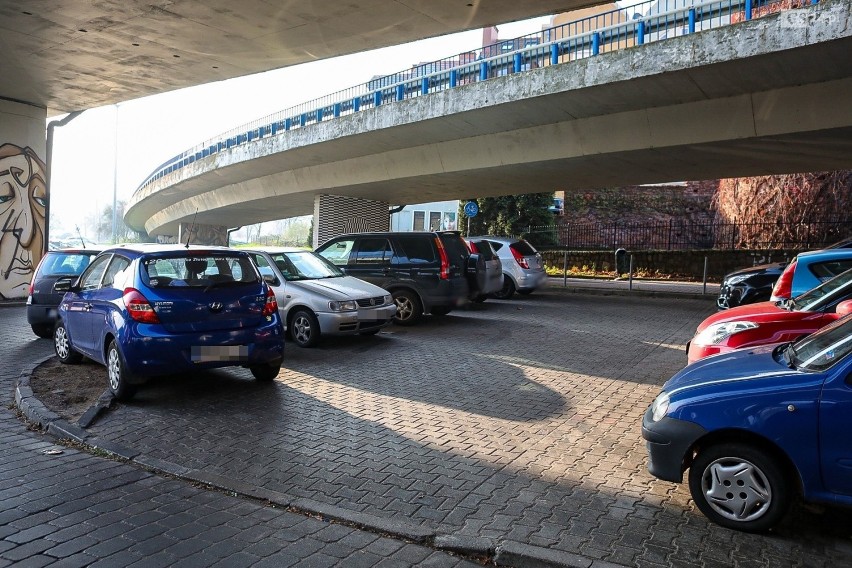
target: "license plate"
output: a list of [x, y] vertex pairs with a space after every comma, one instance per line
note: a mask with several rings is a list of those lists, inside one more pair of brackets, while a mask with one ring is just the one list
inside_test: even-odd
[[195, 363], [246, 361], [248, 357], [248, 346], [195, 346], [191, 348], [191, 360]]

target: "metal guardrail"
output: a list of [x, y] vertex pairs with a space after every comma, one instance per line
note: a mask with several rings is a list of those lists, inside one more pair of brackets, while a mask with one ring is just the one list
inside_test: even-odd
[[817, 0], [713, 0], [693, 3], [689, 0], [647, 0], [635, 5], [602, 13], [510, 40], [504, 40], [491, 45], [385, 76], [274, 113], [234, 128], [195, 146], [161, 164], [138, 186], [136, 193], [153, 182], [203, 158], [255, 140], [330, 120], [389, 103], [432, 94], [463, 85], [551, 65], [556, 65], [714, 28], [784, 10], [817, 3]]

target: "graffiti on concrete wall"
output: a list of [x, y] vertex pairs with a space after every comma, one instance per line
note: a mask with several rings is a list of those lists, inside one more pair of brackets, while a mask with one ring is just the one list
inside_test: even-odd
[[0, 299], [26, 297], [35, 266], [42, 256], [44, 239], [45, 218], [47, 201], [46, 170], [45, 164], [31, 148], [8, 144], [0, 145], [0, 228]]

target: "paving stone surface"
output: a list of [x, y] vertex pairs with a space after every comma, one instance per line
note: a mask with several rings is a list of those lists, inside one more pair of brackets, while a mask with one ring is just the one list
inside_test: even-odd
[[0, 567], [149, 567], [166, 566], [197, 567], [378, 566], [431, 566], [452, 568], [478, 565], [443, 552], [265, 505], [258, 502], [200, 488], [188, 482], [152, 474], [139, 467], [56, 444], [53, 438], [27, 429], [12, 409], [14, 384], [22, 366], [51, 353], [50, 341], [32, 339], [22, 307], [1, 307], [0, 312], [0, 403]]
[[[245, 370], [231, 370], [158, 379], [138, 393], [135, 401], [113, 408], [88, 429], [91, 434], [141, 452], [142, 456], [258, 487], [351, 510], [422, 525], [443, 534], [514, 541], [601, 562], [640, 567], [852, 566], [852, 511], [841, 509], [810, 510], [798, 506], [776, 531], [767, 535], [740, 534], [711, 524], [696, 510], [685, 486], [657, 480], [647, 473], [640, 418], [664, 381], [685, 364], [684, 345], [699, 322], [714, 310], [713, 300], [571, 294], [551, 289], [533, 295], [488, 302], [410, 327], [392, 327], [373, 337], [331, 338], [313, 350], [287, 346], [285, 368], [273, 384], [257, 384]], [[369, 554], [391, 554], [381, 546]]]

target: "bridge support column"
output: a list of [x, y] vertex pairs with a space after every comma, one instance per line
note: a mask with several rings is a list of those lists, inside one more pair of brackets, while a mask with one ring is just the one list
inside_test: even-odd
[[179, 228], [178, 241], [183, 244], [186, 244], [188, 239], [190, 244], [228, 246], [228, 228], [224, 226], [205, 225], [188, 223], [180, 223]]
[[0, 100], [0, 229], [0, 299], [25, 298], [35, 269], [46, 248], [46, 239], [49, 197], [47, 184], [48, 180], [46, 148], [46, 108], [4, 100]]
[[389, 204], [384, 202], [334, 195], [318, 195], [314, 201], [314, 213], [313, 246], [315, 248], [324, 242], [340, 234], [373, 231], [388, 231], [390, 221]]

